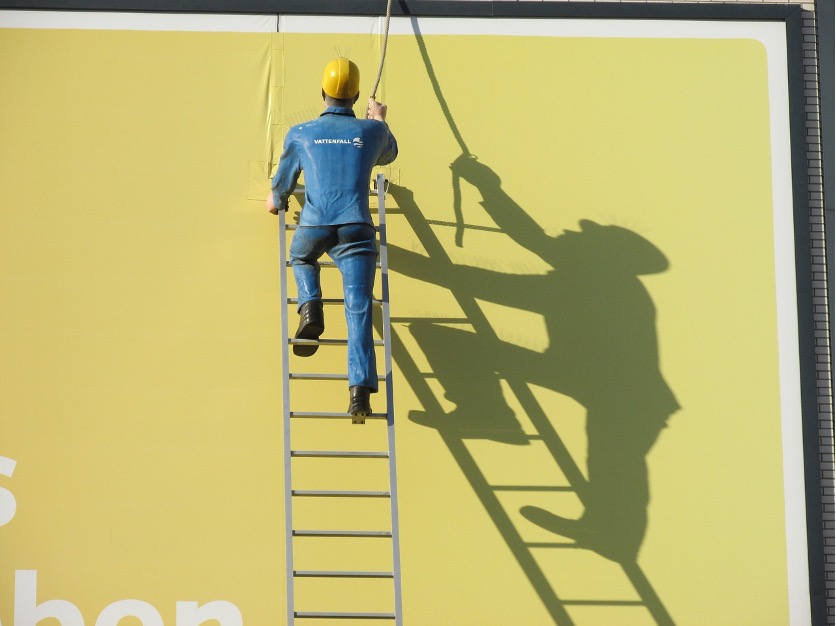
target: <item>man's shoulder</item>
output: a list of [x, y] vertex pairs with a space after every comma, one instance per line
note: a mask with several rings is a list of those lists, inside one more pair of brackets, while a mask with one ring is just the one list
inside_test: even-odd
[[369, 132], [384, 137], [391, 134], [388, 125], [384, 122], [377, 120], [369, 119], [357, 120], [362, 122], [363, 128]]
[[287, 141], [293, 141], [310, 142], [318, 139], [351, 138], [359, 136], [369, 141], [385, 141], [391, 134], [386, 124], [376, 120], [346, 116], [327, 115], [292, 127], [288, 132]]
[[378, 121], [345, 116], [325, 116], [306, 125], [299, 125], [298, 135], [310, 138], [322, 133], [343, 135], [352, 134], [359, 134], [370, 139], [375, 136], [385, 135], [387, 131], [386, 125]]
[[290, 130], [303, 135], [318, 132], [325, 129], [344, 128], [356, 128], [362, 125], [365, 120], [361, 120], [354, 117], [331, 115], [326, 115], [292, 127]]
[[307, 129], [316, 127], [321, 124], [323, 118], [316, 118], [311, 120], [294, 125], [288, 130], [288, 134], [297, 134], [304, 133]]

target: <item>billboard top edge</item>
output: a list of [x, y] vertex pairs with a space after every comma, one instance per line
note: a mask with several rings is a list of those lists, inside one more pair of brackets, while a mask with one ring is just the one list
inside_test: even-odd
[[[527, 1], [455, 0], [448, 2], [437, 0], [394, 0], [392, 7], [392, 16], [437, 17], [570, 18], [673, 19], [725, 20], [785, 20], [791, 15], [801, 10], [801, 4], [697, 3], [578, 2], [558, 1]], [[0, 9], [12, 10], [93, 11], [120, 12], [270, 14], [375, 16], [385, 14], [386, 0], [321, 0], [314, 4], [306, 0], [181, 0], [175, 2], [165, 0], [0, 0]]]

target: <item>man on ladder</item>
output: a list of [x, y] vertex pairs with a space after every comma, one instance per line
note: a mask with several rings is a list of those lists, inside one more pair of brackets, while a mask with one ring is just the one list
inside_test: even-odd
[[[387, 107], [370, 96], [366, 119], [356, 119], [352, 107], [359, 97], [359, 68], [346, 57], [338, 57], [326, 65], [322, 81], [322, 93], [325, 109], [318, 119], [292, 127], [287, 135], [277, 171], [272, 181], [272, 192], [266, 199], [267, 210], [274, 214], [288, 209], [288, 199], [295, 187], [301, 172], [305, 171], [305, 203], [290, 248], [290, 260], [297, 286], [300, 320], [295, 339], [316, 339], [325, 331], [318, 259], [327, 252], [342, 274], [348, 335], [348, 380], [350, 395], [348, 412], [353, 416], [371, 416], [369, 396], [379, 390], [372, 327], [372, 293], [378, 252], [374, 228], [369, 209], [369, 182], [373, 166], [390, 164], [397, 156], [397, 143], [385, 122]], [[318, 344], [294, 344], [293, 351], [298, 356], [311, 356], [317, 351]]]

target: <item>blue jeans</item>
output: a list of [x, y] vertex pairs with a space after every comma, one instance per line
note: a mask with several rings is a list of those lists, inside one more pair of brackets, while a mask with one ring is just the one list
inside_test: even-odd
[[378, 252], [374, 227], [361, 223], [332, 226], [301, 226], [296, 229], [290, 247], [290, 261], [297, 286], [299, 308], [308, 301], [322, 300], [319, 258], [326, 253], [332, 258], [342, 275], [348, 336], [348, 376], [349, 386], [359, 385], [371, 388], [375, 393], [378, 388], [376, 361], [373, 342], [372, 311], [372, 297]]

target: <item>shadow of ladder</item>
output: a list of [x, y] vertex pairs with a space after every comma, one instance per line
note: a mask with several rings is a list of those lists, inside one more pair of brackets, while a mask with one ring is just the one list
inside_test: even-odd
[[[355, 418], [350, 413], [336, 411], [322, 412], [295, 410], [291, 405], [291, 381], [348, 381], [347, 373], [298, 373], [291, 371], [290, 346], [300, 344], [347, 346], [347, 339], [295, 339], [290, 337], [288, 325], [289, 307], [298, 305], [298, 298], [289, 298], [287, 292], [289, 261], [287, 235], [297, 227], [286, 223], [285, 212], [279, 211], [280, 297], [283, 309], [281, 324], [282, 344], [284, 475], [286, 588], [286, 625], [291, 626], [305, 620], [314, 620], [318, 623], [336, 621], [387, 622], [403, 626], [394, 422], [391, 339], [389, 317], [389, 293], [386, 249], [385, 194], [383, 174], [378, 174], [371, 194], [378, 197], [378, 223], [376, 227], [380, 248], [379, 268], [382, 298], [373, 302], [382, 314], [376, 317], [381, 340], [375, 340], [374, 346], [383, 346], [385, 374], [377, 379], [385, 387], [386, 411]], [[389, 503], [390, 529], [330, 530], [299, 528], [294, 524], [294, 502], [310, 498], [372, 500], [387, 499]], [[296, 568], [294, 539], [309, 540], [339, 540], [345, 543], [360, 540], [389, 541], [391, 545], [391, 569], [386, 571], [350, 570], [304, 570]], [[298, 579], [317, 579], [321, 581], [350, 580], [357, 585], [363, 581], [389, 579], [392, 584], [386, 611], [355, 611], [297, 610], [296, 585]], [[294, 460], [341, 459], [348, 464], [363, 459], [376, 459], [387, 464], [388, 491], [319, 489], [299, 489], [294, 486], [293, 475], [294, 461]], [[293, 442], [291, 422], [314, 419], [350, 420], [355, 424], [365, 424], [366, 420], [386, 424], [386, 449], [343, 450], [297, 449]], [[345, 306], [345, 299], [323, 299], [324, 304]], [[294, 192], [298, 198], [304, 197], [304, 188], [299, 185]], [[323, 267], [335, 268], [335, 262], [320, 262]]]
[[[492, 520], [557, 626], [577, 626], [566, 608], [585, 606], [610, 607], [645, 607], [657, 626], [676, 626], [638, 563], [623, 563], [621, 567], [627, 579], [637, 593], [639, 600], [596, 600], [559, 598], [532, 552], [536, 549], [577, 549], [576, 544], [565, 542], [526, 542], [501, 503], [498, 493], [505, 491], [529, 492], [567, 490], [559, 487], [491, 485], [461, 438], [455, 432], [439, 429], [439, 434]], [[587, 482], [573, 458], [525, 381], [506, 376], [506, 382], [519, 401], [539, 434], [531, 439], [541, 439], [581, 502]], [[429, 376], [421, 372], [405, 345], [393, 329], [391, 335], [393, 356], [406, 380], [411, 381], [415, 393], [427, 413], [441, 415], [445, 410], [426, 381]], [[452, 269], [453, 263], [428, 222], [413, 203], [407, 201], [388, 213], [401, 212], [428, 254], [436, 263], [448, 265]], [[464, 315], [463, 319], [404, 318], [391, 318], [395, 323], [422, 322], [469, 324], [482, 336], [500, 341], [475, 299], [464, 294], [452, 292]], [[619, 623], [614, 614], [607, 623]]]

